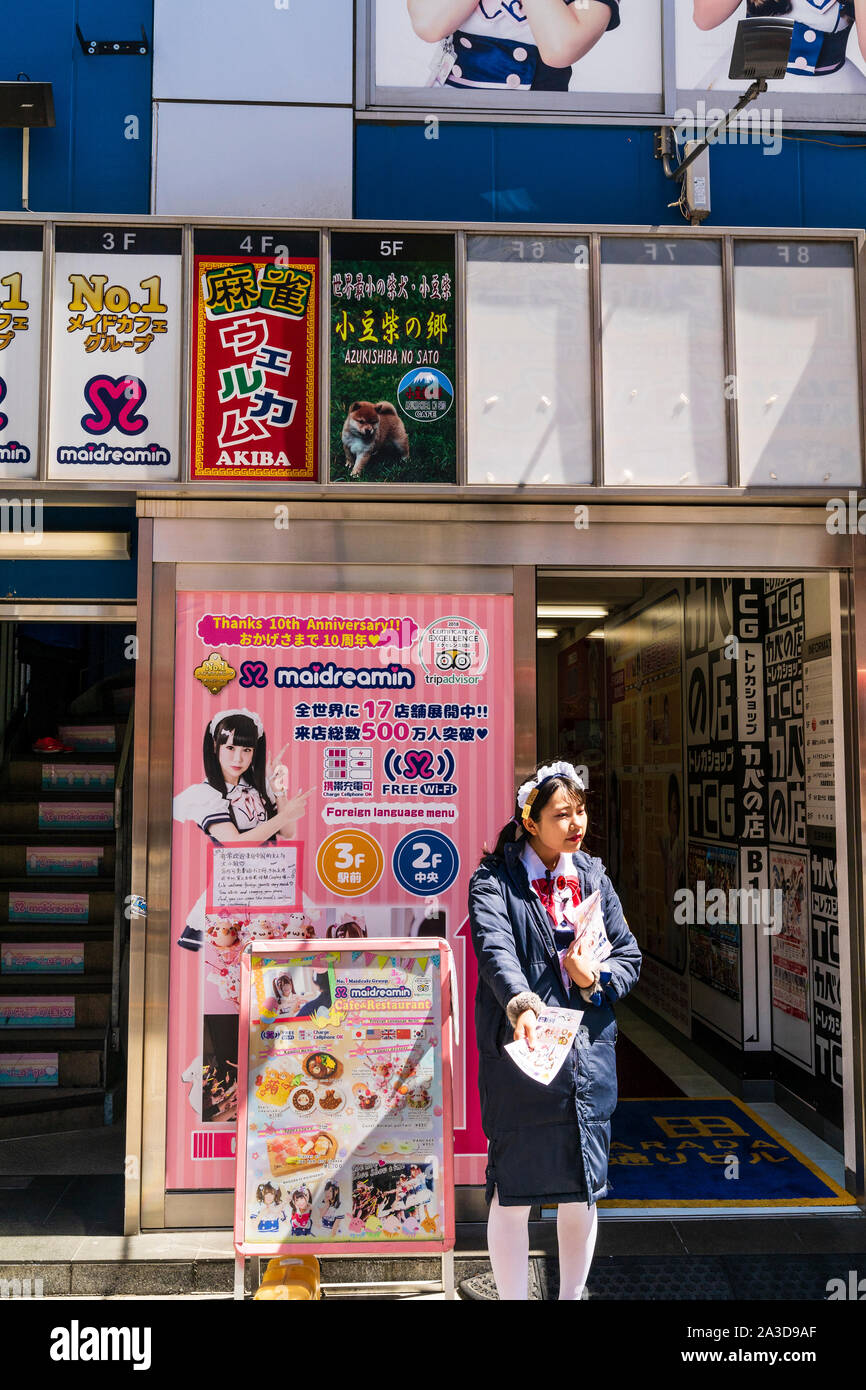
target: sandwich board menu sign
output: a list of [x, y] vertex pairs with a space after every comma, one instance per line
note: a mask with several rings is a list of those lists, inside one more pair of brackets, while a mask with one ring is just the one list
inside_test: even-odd
[[391, 1253], [395, 1250], [444, 1254], [454, 1246], [452, 1064], [453, 967], [450, 949], [444, 939], [385, 938], [330, 942], [324, 951], [304, 941], [264, 940], [249, 943], [242, 957], [238, 1091], [239, 1099], [234, 1239], [238, 1256], [290, 1254], [300, 1248], [316, 1253]]

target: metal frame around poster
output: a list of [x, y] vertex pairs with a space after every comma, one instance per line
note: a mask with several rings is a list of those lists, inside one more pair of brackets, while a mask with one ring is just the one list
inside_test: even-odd
[[596, 122], [608, 125], [656, 125], [673, 118], [675, 106], [675, 47], [674, 0], [659, 0], [661, 91], [655, 94], [549, 93], [517, 93], [511, 90], [504, 99], [481, 91], [437, 88], [434, 95], [428, 87], [379, 87], [376, 82], [376, 0], [357, 0], [356, 39], [356, 108], [359, 119], [393, 119], [399, 113], [414, 121], [424, 121], [432, 110], [442, 120], [489, 121], [493, 116], [499, 124], [541, 121], [565, 124]]
[[[721, 243], [724, 314], [723, 350], [726, 375], [736, 375], [733, 267], [735, 242], [843, 243], [851, 246], [857, 303], [858, 383], [862, 420], [866, 405], [866, 233], [857, 229], [738, 228], [555, 224], [343, 221], [172, 217], [129, 217], [65, 214], [42, 218], [45, 230], [43, 280], [43, 367], [39, 382], [41, 435], [38, 475], [35, 480], [0, 479], [0, 487], [6, 494], [42, 495], [54, 505], [83, 505], [96, 493], [101, 505], [122, 505], [133, 495], [171, 498], [238, 497], [344, 500], [483, 501], [561, 502], [714, 503], [737, 501], [783, 505], [825, 501], [839, 493], [841, 484], [743, 486], [740, 482], [735, 398], [728, 399], [728, 484], [714, 486], [606, 485], [604, 479], [603, 365], [602, 360], [601, 239], [638, 237], [653, 242], [706, 239]], [[191, 480], [189, 467], [193, 281], [192, 230], [240, 226], [250, 230], [314, 230], [320, 233], [319, 457], [321, 477], [327, 453], [330, 408], [328, 354], [330, 231], [380, 232], [384, 235], [428, 231], [455, 235], [457, 301], [465, 293], [467, 239], [473, 235], [554, 238], [586, 237], [590, 244], [593, 483], [578, 484], [492, 484], [467, 482], [465, 377], [468, 359], [467, 314], [460, 312], [456, 363], [465, 380], [458, 382], [457, 481], [453, 484], [257, 480]], [[184, 304], [181, 340], [182, 379], [180, 393], [181, 478], [177, 481], [66, 481], [47, 478], [47, 429], [50, 385], [49, 374], [55, 226], [77, 224], [131, 229], [165, 225], [182, 227]], [[4, 214], [0, 222], [33, 222], [26, 214]], [[861, 429], [859, 487], [864, 484], [864, 437]]]
[[514, 596], [514, 699], [515, 771], [529, 769], [536, 761], [536, 566], [586, 578], [615, 572], [622, 577], [775, 574], [839, 570], [842, 581], [842, 657], [845, 676], [845, 793], [848, 825], [852, 1009], [842, 1023], [850, 1028], [853, 1066], [845, 1087], [848, 1188], [862, 1197], [866, 1186], [866, 1069], [864, 1062], [863, 970], [866, 953], [862, 887], [866, 860], [866, 826], [859, 808], [866, 803], [866, 768], [859, 755], [866, 742], [866, 549], [861, 536], [829, 536], [824, 506], [594, 505], [590, 529], [575, 531], [572, 504], [427, 502], [424, 507], [380, 497], [374, 502], [303, 500], [291, 505], [291, 530], [275, 531], [272, 506], [262, 499], [231, 503], [208, 498], [140, 500], [138, 617], [141, 659], [138, 664], [132, 890], [148, 899], [148, 921], [134, 922], [131, 943], [127, 1147], [126, 1231], [230, 1226], [231, 1204], [224, 1192], [165, 1192], [165, 1144], [175, 608], [177, 591], [231, 587], [261, 592], [291, 590], [510, 593]]
[[[440, 1008], [439, 1054], [441, 1059], [443, 1160], [441, 1178], [441, 1214], [442, 1240], [401, 1240], [397, 1236], [381, 1240], [342, 1240], [330, 1242], [310, 1238], [300, 1242], [248, 1242], [243, 1235], [247, 1202], [246, 1162], [247, 1144], [237, 1144], [234, 1213], [234, 1241], [236, 1256], [235, 1297], [242, 1297], [244, 1259], [250, 1256], [286, 1257], [306, 1253], [321, 1256], [395, 1256], [439, 1255], [442, 1260], [442, 1283], [447, 1297], [454, 1294], [453, 1253], [455, 1238], [452, 1063], [455, 1026], [459, 1029], [455, 972], [452, 951], [445, 939], [426, 938], [421, 946], [414, 938], [370, 938], [363, 941], [363, 954], [390, 956], [441, 956], [438, 969]], [[238, 1056], [238, 1134], [246, 1134], [249, 1091], [249, 1065], [250, 1007], [252, 946], [247, 946], [241, 958], [241, 999], [239, 1036], [242, 1041]], [[310, 956], [310, 942], [275, 941], [267, 944], [267, 955], [277, 957]], [[358, 941], [329, 941], [326, 949], [313, 954], [350, 956], [361, 954]]]
[[[434, 113], [440, 120], [473, 123], [495, 120], [498, 125], [540, 123], [654, 127], [675, 122], [678, 111], [697, 114], [709, 107], [729, 110], [748, 86], [747, 78], [729, 92], [677, 87], [677, 3], [685, 8], [690, 0], [659, 0], [661, 11], [661, 60], [662, 90], [654, 100], [652, 94], [509, 93], [505, 98], [479, 91], [439, 88], [432, 94], [430, 88], [377, 86], [376, 79], [376, 0], [357, 0], [355, 106], [358, 120], [379, 121], [400, 118], [421, 123]], [[862, 95], [854, 93], [830, 94], [821, 103], [821, 93], [785, 93], [784, 84], [763, 101], [766, 107], [771, 99], [782, 112], [785, 127], [804, 126], [811, 130], [847, 131], [864, 125]], [[703, 128], [717, 118], [703, 119]]]

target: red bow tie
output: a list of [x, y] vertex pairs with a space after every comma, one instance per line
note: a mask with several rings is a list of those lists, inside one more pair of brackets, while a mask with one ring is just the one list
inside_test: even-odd
[[558, 925], [553, 906], [553, 898], [554, 890], [562, 890], [569, 888], [573, 904], [577, 906], [581, 901], [579, 880], [577, 878], [551, 874], [544, 878], [533, 880], [532, 885], [555, 926]]

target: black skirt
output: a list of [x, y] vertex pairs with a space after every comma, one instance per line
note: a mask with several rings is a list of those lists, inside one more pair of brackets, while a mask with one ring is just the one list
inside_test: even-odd
[[[528, 1206], [544, 1203], [590, 1203], [580, 1142], [580, 1132], [577, 1125], [565, 1123], [506, 1133], [490, 1141], [486, 1174], [485, 1199], [490, 1204], [496, 1189], [500, 1206]], [[567, 1172], [574, 1175], [574, 1185], [563, 1191], [562, 1178]], [[531, 1145], [533, 1154], [532, 1161], [527, 1162], [527, 1150]], [[610, 1190], [610, 1183], [603, 1194]]]

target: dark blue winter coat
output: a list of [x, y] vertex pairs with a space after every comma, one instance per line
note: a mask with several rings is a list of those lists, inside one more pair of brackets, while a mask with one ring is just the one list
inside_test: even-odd
[[[611, 1117], [617, 1098], [614, 1003], [628, 993], [638, 979], [642, 956], [601, 860], [580, 850], [572, 856], [583, 900], [600, 888], [603, 919], [613, 952], [602, 968], [610, 973], [599, 1005], [587, 1004], [574, 983], [568, 993], [562, 980], [551, 920], [531, 888], [521, 857], [523, 840], [506, 845], [503, 861], [488, 859], [475, 871], [469, 886], [469, 911], [473, 944], [480, 968], [475, 1013], [479, 1058], [479, 1082], [483, 1127], [489, 1141], [486, 1197], [489, 1202], [497, 1185], [501, 1205], [529, 1205], [541, 1200], [594, 1202], [613, 1188], [607, 1179]], [[514, 1038], [505, 1010], [513, 996], [531, 990], [546, 1004], [583, 1010], [583, 1019], [569, 1058], [548, 1087], [525, 1076], [502, 1048]]]

